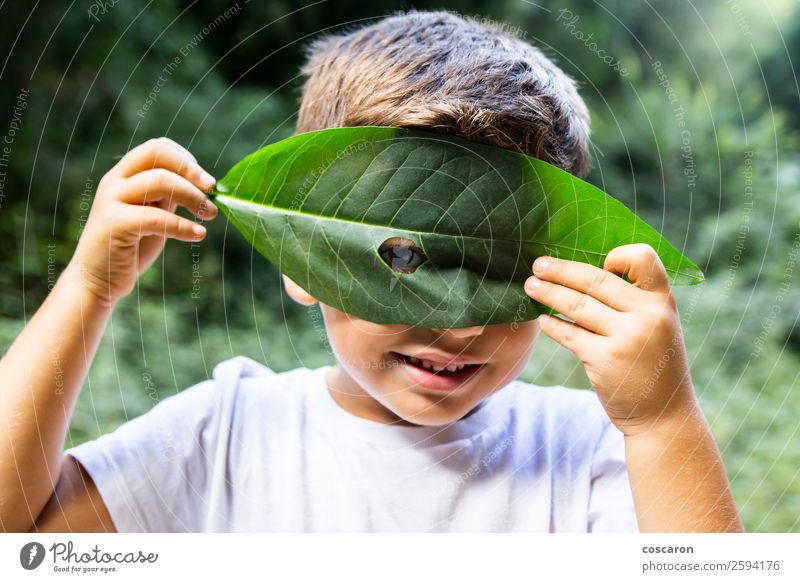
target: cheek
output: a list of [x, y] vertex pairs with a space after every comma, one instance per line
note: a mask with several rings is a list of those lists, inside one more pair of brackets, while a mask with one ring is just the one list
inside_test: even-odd
[[538, 324], [534, 321], [528, 321], [517, 324], [507, 326], [503, 333], [503, 337], [497, 339], [496, 345], [502, 346], [496, 352], [495, 358], [499, 365], [499, 373], [508, 372], [508, 376], [516, 376], [524, 369], [530, 358], [540, 330]]
[[498, 336], [495, 340], [496, 343], [502, 343], [503, 348], [498, 352], [501, 357], [517, 357], [529, 354], [532, 350], [536, 339], [540, 331], [539, 324], [535, 321], [527, 321], [516, 323], [502, 326], [504, 327], [498, 330]]
[[374, 360], [382, 359], [391, 344], [398, 336], [399, 330], [395, 330], [392, 326], [380, 325], [357, 318], [323, 304], [322, 310], [329, 339], [333, 350], [341, 362], [349, 364], [348, 368], [356, 367], [370, 369], [376, 366], [368, 364]]

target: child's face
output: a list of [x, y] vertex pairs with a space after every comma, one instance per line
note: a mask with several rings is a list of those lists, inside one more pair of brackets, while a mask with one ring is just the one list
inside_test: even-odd
[[[346, 410], [358, 416], [381, 422], [405, 422], [434, 426], [450, 423], [466, 415], [485, 398], [517, 377], [527, 363], [539, 330], [535, 321], [446, 330], [398, 325], [378, 324], [363, 320], [323, 304], [322, 310], [330, 343], [338, 362], [328, 375], [328, 388], [333, 398]], [[450, 361], [471, 364], [459, 371], [435, 374], [408, 359], [416, 355], [443, 363]], [[296, 301], [308, 305], [315, 300], [286, 278], [287, 291]]]

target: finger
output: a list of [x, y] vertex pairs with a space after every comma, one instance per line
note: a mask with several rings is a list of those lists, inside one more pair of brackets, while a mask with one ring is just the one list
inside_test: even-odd
[[184, 177], [205, 192], [211, 191], [215, 183], [215, 179], [201, 168], [192, 155], [185, 148], [166, 138], [158, 138], [149, 140], [130, 151], [120, 161], [117, 167], [122, 177], [130, 177], [140, 172], [157, 168], [169, 170]]
[[170, 211], [174, 210], [176, 205], [183, 206], [200, 219], [210, 219], [217, 216], [218, 212], [216, 207], [199, 188], [185, 178], [168, 170], [160, 168], [140, 172], [125, 180], [120, 195], [120, 200], [126, 203], [139, 205], [164, 202], [160, 206]]
[[637, 243], [618, 247], [609, 252], [605, 260], [604, 269], [620, 275], [626, 275], [634, 286], [644, 290], [658, 292], [668, 292], [670, 288], [670, 282], [664, 266], [656, 251], [649, 244]]
[[532, 298], [572, 319], [582, 327], [602, 335], [608, 335], [610, 329], [613, 329], [613, 321], [620, 313], [588, 295], [558, 284], [532, 277], [526, 281], [525, 288], [527, 294]]
[[590, 345], [597, 337], [596, 335], [575, 323], [568, 322], [554, 315], [543, 314], [536, 320], [542, 332], [555, 341], [564, 347], [568, 349], [583, 359], [582, 355], [586, 347]]
[[196, 158], [189, 150], [185, 148], [177, 142], [165, 136], [161, 136], [163, 137], [159, 138], [165, 140], [167, 144], [181, 151], [186, 153], [191, 158], [194, 163], [198, 163]]
[[159, 140], [164, 142], [164, 144], [175, 149], [181, 153], [187, 155], [194, 163], [198, 163], [196, 157], [187, 149], [174, 140], [166, 136], [162, 136], [157, 138], [152, 138], [155, 140]]
[[152, 235], [170, 238], [187, 242], [202, 240], [205, 236], [207, 230], [202, 226], [192, 221], [157, 207], [127, 205], [122, 207], [120, 214], [121, 221], [118, 225], [139, 238]]
[[533, 273], [538, 278], [568, 287], [589, 295], [609, 306], [619, 311], [626, 311], [630, 308], [631, 296], [631, 285], [612, 273], [589, 264], [550, 257], [538, 257], [533, 264]]

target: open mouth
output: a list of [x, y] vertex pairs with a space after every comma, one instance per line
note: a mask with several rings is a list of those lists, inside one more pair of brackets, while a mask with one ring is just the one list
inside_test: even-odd
[[401, 366], [415, 383], [420, 386], [437, 390], [452, 390], [462, 385], [485, 365], [474, 363], [436, 362], [399, 353], [393, 352], [394, 357], [400, 362]]
[[409, 365], [426, 370], [433, 373], [445, 375], [458, 373], [468, 369], [480, 367], [480, 364], [458, 364], [454, 363], [448, 364], [440, 363], [418, 358], [394, 352], [397, 357]]

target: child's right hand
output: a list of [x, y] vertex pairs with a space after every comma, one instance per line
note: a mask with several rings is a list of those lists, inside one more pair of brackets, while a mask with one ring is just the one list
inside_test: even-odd
[[163, 137], [149, 140], [130, 151], [101, 179], [87, 222], [68, 270], [78, 271], [80, 284], [107, 305], [111, 306], [132, 291], [138, 278], [155, 260], [161, 252], [168, 237], [188, 242], [202, 241], [207, 231], [203, 226], [175, 214], [176, 206], [183, 206], [199, 219], [206, 220], [215, 218], [219, 211], [204, 194], [213, 188], [216, 180], [201, 168], [192, 154], [172, 140]]

